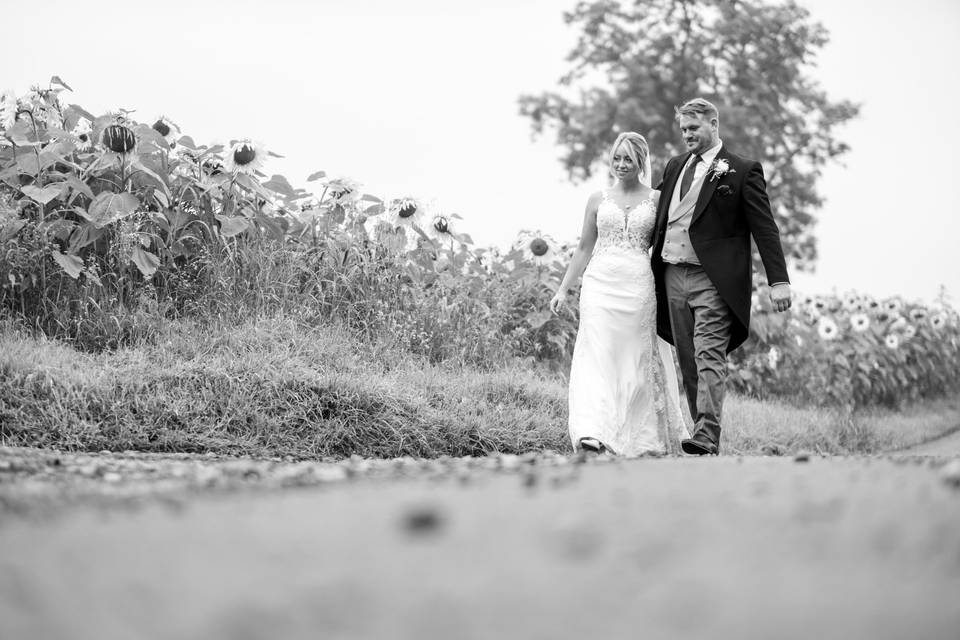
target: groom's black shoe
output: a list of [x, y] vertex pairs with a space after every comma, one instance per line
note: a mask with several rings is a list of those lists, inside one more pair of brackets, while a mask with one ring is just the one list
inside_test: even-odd
[[681, 447], [684, 452], [691, 455], [718, 455], [719, 451], [718, 445], [708, 436], [704, 430], [699, 430], [691, 438], [682, 440]]

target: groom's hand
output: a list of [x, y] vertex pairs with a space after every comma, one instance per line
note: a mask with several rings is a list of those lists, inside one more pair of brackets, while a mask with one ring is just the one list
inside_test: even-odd
[[783, 312], [790, 308], [792, 303], [790, 285], [787, 283], [778, 283], [771, 286], [770, 293], [770, 300], [774, 309], [778, 312]]

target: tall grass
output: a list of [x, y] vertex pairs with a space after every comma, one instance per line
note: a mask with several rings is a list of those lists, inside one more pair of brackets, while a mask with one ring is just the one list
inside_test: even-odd
[[[433, 363], [387, 342], [361, 342], [348, 329], [314, 325], [294, 315], [277, 315], [228, 326], [187, 321], [165, 321], [150, 337], [134, 345], [98, 353], [83, 352], [62, 341], [36, 336], [7, 322], [0, 330], [0, 443], [77, 450], [132, 450], [166, 452], [214, 452], [223, 454], [312, 458], [481, 455], [494, 452], [571, 451], [566, 429], [566, 387], [563, 375], [513, 364], [486, 370], [446, 363]], [[728, 454], [786, 454], [802, 450], [833, 454], [873, 452], [918, 442], [960, 423], [960, 403], [944, 403], [927, 411], [927, 422], [885, 413], [853, 414], [832, 409], [802, 408], [732, 396], [727, 403], [723, 447]]]

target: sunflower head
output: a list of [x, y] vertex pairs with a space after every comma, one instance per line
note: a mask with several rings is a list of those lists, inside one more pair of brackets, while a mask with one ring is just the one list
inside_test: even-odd
[[224, 160], [224, 167], [228, 172], [237, 173], [253, 174], [262, 167], [265, 161], [266, 152], [260, 144], [248, 139], [244, 139], [233, 143], [228, 151]]
[[900, 341], [897, 335], [893, 334], [888, 334], [885, 339], [885, 344], [888, 348], [892, 349], [896, 349], [900, 346]]
[[860, 332], [867, 330], [870, 325], [869, 317], [863, 312], [853, 314], [850, 318], [850, 322], [852, 327], [855, 331]]
[[551, 262], [556, 258], [558, 250], [558, 244], [550, 237], [537, 231], [538, 232], [522, 232], [515, 246], [522, 250], [525, 258], [538, 266], [542, 266]]
[[410, 197], [391, 199], [388, 209], [388, 217], [390, 222], [395, 226], [406, 226], [411, 227], [419, 222], [423, 218], [425, 208], [420, 201]]
[[822, 317], [818, 325], [818, 333], [823, 340], [833, 340], [839, 335], [839, 329], [836, 323], [830, 317]]
[[180, 132], [179, 127], [164, 116], [160, 116], [157, 121], [153, 123], [152, 128], [162, 136], [168, 144], [174, 144]]
[[136, 143], [136, 138], [133, 130], [121, 123], [118, 123], [107, 126], [103, 131], [101, 141], [106, 148], [113, 152], [121, 154], [127, 154], [134, 150]]

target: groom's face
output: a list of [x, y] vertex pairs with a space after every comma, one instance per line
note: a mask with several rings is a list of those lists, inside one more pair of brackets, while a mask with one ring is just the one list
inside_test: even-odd
[[679, 121], [680, 133], [688, 151], [695, 153], [702, 153], [715, 145], [718, 140], [718, 123], [716, 119], [711, 120], [689, 115], [681, 115]]

